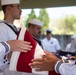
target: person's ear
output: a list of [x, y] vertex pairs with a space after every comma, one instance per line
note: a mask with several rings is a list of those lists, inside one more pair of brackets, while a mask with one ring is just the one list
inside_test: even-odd
[[11, 6], [7, 6], [7, 10], [11, 10], [13, 8]]

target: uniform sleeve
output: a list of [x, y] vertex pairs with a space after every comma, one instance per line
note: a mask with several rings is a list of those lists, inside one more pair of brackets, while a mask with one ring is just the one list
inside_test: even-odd
[[6, 25], [2, 22], [0, 24], [0, 42], [5, 41], [7, 41], [9, 35], [8, 34], [7, 30], [8, 30]]
[[0, 72], [4, 71], [8, 66], [9, 62], [7, 58], [7, 56], [10, 51], [10, 46], [5, 42], [1, 42], [0, 45]]
[[61, 74], [62, 75], [76, 75], [76, 65], [74, 64], [72, 65], [68, 63], [63, 63], [59, 61], [58, 61], [55, 66], [55, 70], [56, 72]]

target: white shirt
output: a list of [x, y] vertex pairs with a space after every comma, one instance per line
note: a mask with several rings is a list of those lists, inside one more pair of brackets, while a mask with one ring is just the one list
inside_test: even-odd
[[65, 51], [70, 52], [76, 52], [76, 48], [71, 48], [72, 44], [71, 46], [72, 43], [71, 43], [67, 44], [67, 45], [65, 49]]
[[[16, 39], [17, 36], [16, 35], [13, 30], [4, 23], [2, 22], [0, 22], [0, 42], [10, 40]], [[12, 24], [9, 25], [14, 26]]]
[[52, 37], [51, 37], [49, 41], [47, 38], [44, 38], [42, 41], [42, 42], [44, 50], [48, 51], [49, 52], [56, 52], [56, 51], [61, 49], [61, 48], [59, 44], [58, 40]]
[[[0, 42], [3, 41], [12, 40], [16, 39], [17, 36], [11, 28], [6, 25], [2, 22], [0, 22]], [[0, 74], [1, 75], [39, 75], [37, 74], [27, 73], [17, 72], [9, 71], [8, 67], [6, 70], [1, 73]], [[9, 24], [13, 26], [13, 25], [9, 23]]]

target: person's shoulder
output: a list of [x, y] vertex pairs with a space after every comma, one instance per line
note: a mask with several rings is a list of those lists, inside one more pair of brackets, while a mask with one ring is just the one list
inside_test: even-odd
[[52, 37], [51, 36], [51, 40], [55, 42], [59, 42], [58, 41], [56, 38]]
[[7, 24], [6, 26], [3, 20], [0, 20], [0, 30], [5, 31], [7, 28]]
[[46, 38], [45, 38], [41, 40], [43, 41], [42, 42], [46, 41]]
[[2, 25], [3, 27], [4, 24], [4, 20], [0, 20], [0, 27]]
[[54, 37], [51, 37], [52, 40], [58, 40]]
[[4, 28], [9, 27], [4, 23], [5, 21], [4, 20], [0, 20], [0, 28]]
[[3, 23], [3, 20], [0, 20], [0, 23]]
[[68, 42], [67, 47], [70, 47], [71, 45], [71, 43], [69, 43]]

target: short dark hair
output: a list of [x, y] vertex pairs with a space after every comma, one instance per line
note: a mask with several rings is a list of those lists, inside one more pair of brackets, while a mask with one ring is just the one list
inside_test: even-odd
[[46, 32], [47, 34], [52, 33], [51, 31], [47, 30]]
[[2, 9], [5, 14], [6, 7], [9, 5], [3, 5], [2, 8]]
[[5, 13], [7, 6], [11, 6], [12, 8], [13, 4], [8, 4], [10, 5], [3, 5], [2, 8], [3, 12]]
[[30, 23], [28, 23], [28, 28], [31, 26], [35, 27], [35, 25]]

